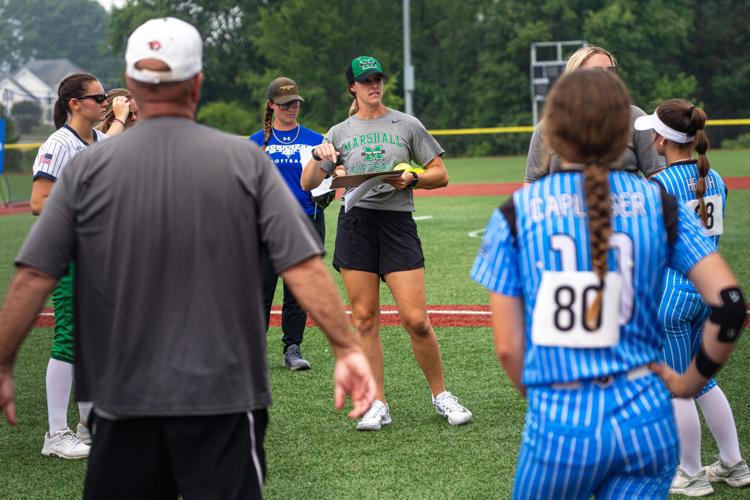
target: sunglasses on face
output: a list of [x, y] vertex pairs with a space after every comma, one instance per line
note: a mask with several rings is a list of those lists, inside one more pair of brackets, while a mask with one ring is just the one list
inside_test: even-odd
[[104, 94], [98, 94], [94, 95], [90, 95], [78, 96], [75, 98], [81, 100], [87, 99], [91, 99], [94, 100], [97, 104], [101, 104], [105, 102], [106, 100], [106, 95]]
[[291, 109], [297, 109], [301, 107], [301, 101], [299, 101], [295, 100], [287, 103], [281, 104], [276, 104], [280, 109], [285, 111]]
[[610, 66], [605, 69], [608, 71], [617, 74], [619, 73], [619, 71], [618, 67], [614, 66]]

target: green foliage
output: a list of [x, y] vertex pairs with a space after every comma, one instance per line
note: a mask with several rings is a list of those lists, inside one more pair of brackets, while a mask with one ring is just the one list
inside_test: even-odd
[[[750, 43], [750, 3], [740, 0], [701, 2], [694, 0], [543, 0], [536, 2], [517, 0], [411, 0], [413, 62], [416, 75], [414, 101], [415, 113], [428, 128], [451, 128], [530, 124], [531, 118], [529, 87], [529, 45], [534, 42], [562, 40], [584, 40], [611, 50], [619, 60], [622, 76], [630, 88], [635, 104], [648, 111], [667, 98], [684, 97], [703, 104], [711, 119], [750, 115], [750, 65], [745, 52]], [[345, 0], [181, 0], [130, 0], [120, 9], [112, 10], [109, 43], [121, 55], [129, 32], [148, 18], [167, 15], [183, 18], [196, 25], [206, 40], [204, 101], [240, 102], [247, 110], [258, 110], [256, 127], [260, 125], [266, 86], [275, 77], [282, 75], [295, 79], [307, 100], [300, 121], [321, 131], [346, 118], [351, 100], [344, 77], [345, 65], [356, 55], [369, 54], [379, 58], [390, 78], [384, 98], [387, 105], [399, 109], [402, 105], [402, 2], [383, 2], [373, 5]], [[526, 150], [527, 136], [477, 136], [463, 140], [446, 139], [451, 155], [514, 153]], [[715, 145], [737, 131], [726, 128], [712, 132]], [[13, 40], [9, 40], [8, 51], [13, 52]]]
[[254, 132], [255, 128], [256, 120], [254, 115], [243, 107], [241, 103], [234, 102], [215, 101], [202, 106], [199, 110], [197, 116], [197, 121], [215, 128], [231, 133], [242, 135], [249, 135]]
[[39, 124], [42, 114], [42, 109], [35, 101], [23, 101], [14, 105], [12, 109], [12, 113], [17, 123], [21, 133], [25, 134], [30, 133], [35, 126]]
[[722, 142], [722, 148], [732, 150], [746, 149], [750, 149], [750, 133], [739, 134], [735, 139], [727, 139]]

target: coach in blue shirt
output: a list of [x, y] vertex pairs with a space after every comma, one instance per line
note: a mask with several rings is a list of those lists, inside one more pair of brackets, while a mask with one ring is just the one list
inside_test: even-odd
[[[268, 99], [264, 119], [264, 128], [248, 138], [261, 146], [272, 159], [288, 186], [307, 215], [321, 238], [321, 242], [325, 242], [325, 225], [323, 207], [314, 202], [311, 193], [299, 187], [302, 168], [300, 153], [322, 143], [323, 139], [322, 135], [299, 124], [297, 118], [304, 99], [300, 96], [297, 84], [289, 78], [278, 77], [269, 84], [267, 94]], [[282, 312], [282, 322], [284, 354], [284, 366], [292, 370], [306, 370], [312, 366], [302, 355], [300, 349], [307, 316], [306, 312], [301, 308], [285, 282]], [[278, 279], [278, 275], [264, 249], [262, 257], [264, 304], [267, 328], [268, 327], [271, 307]]]

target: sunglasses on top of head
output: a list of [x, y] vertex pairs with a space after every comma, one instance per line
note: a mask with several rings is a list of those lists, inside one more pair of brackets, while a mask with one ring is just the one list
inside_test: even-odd
[[82, 100], [86, 99], [90, 99], [94, 100], [97, 104], [101, 104], [105, 102], [107, 98], [105, 94], [97, 94], [95, 95], [91, 95], [77, 96], [76, 99]]

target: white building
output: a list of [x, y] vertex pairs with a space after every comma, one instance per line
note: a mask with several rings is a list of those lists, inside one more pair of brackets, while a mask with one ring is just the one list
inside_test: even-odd
[[11, 111], [14, 104], [23, 101], [36, 101], [42, 109], [42, 123], [53, 124], [53, 107], [57, 97], [57, 87], [60, 81], [70, 74], [85, 72], [67, 59], [43, 59], [31, 61], [12, 75], [0, 75], [0, 100], [7, 111]]

